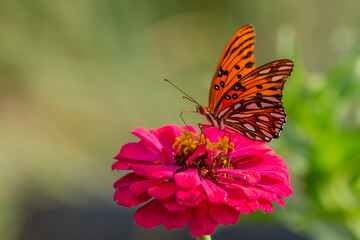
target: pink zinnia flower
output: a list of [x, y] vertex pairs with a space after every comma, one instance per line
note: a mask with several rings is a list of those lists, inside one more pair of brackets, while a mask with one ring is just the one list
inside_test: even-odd
[[131, 132], [141, 140], [137, 143], [129, 143], [124, 145], [119, 154], [115, 157], [118, 161], [113, 164], [112, 169], [132, 171], [114, 183], [115, 190], [114, 199], [119, 205], [127, 207], [134, 207], [142, 203], [146, 203], [135, 212], [134, 219], [137, 224], [148, 229], [162, 224], [166, 229], [179, 228], [189, 225], [189, 230], [193, 236], [198, 237], [205, 235], [211, 235], [219, 224], [225, 225], [238, 223], [240, 213], [248, 214], [260, 208], [264, 213], [273, 211], [272, 201], [275, 201], [284, 207], [283, 197], [289, 196], [292, 192], [289, 183], [289, 176], [285, 162], [282, 158], [278, 156], [263, 142], [253, 141], [236, 134], [231, 134], [231, 144], [222, 131], [216, 128], [204, 129], [204, 135], [198, 136], [196, 131], [192, 126], [182, 127], [171, 125], [148, 131], [140, 127]]

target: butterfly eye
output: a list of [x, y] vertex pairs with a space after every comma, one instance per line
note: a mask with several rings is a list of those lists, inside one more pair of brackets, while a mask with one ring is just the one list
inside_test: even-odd
[[225, 87], [223, 86], [225, 85], [223, 81], [221, 81], [220, 84], [221, 87]]
[[215, 84], [214, 87], [215, 90], [219, 90], [219, 85]]
[[231, 98], [231, 96], [230, 95], [226, 95], [225, 98], [226, 100], [230, 100]]
[[232, 96], [235, 100], [236, 98], [237, 100], [238, 96], [237, 94], [233, 94]]

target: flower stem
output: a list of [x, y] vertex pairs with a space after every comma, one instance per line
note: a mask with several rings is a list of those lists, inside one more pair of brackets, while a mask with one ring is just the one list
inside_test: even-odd
[[197, 239], [200, 240], [211, 240], [211, 235], [205, 235], [199, 238]]

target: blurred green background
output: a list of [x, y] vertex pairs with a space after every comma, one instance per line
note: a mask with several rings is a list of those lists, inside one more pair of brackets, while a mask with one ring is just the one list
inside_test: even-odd
[[[360, 0], [341, 1], [331, 0], [214, 1], [86, 0], [71, 1], [65, 0], [2, 0], [0, 6], [0, 240], [31, 239], [31, 233], [26, 234], [29, 224], [37, 221], [36, 212], [64, 206], [68, 209], [96, 209], [100, 212], [103, 207], [119, 214], [119, 207], [112, 201], [113, 191], [112, 184], [121, 174], [110, 170], [113, 158], [124, 143], [137, 140], [128, 132], [136, 127], [155, 128], [168, 124], [182, 124], [178, 114], [184, 110], [195, 110], [194, 104], [182, 99], [182, 94], [162, 80], [166, 77], [203, 104], [207, 104], [209, 85], [218, 60], [225, 45], [233, 33], [241, 26], [250, 23], [256, 28], [256, 66], [281, 58], [293, 59], [296, 68], [284, 88], [284, 103], [288, 118], [280, 139], [269, 144], [288, 162], [294, 194], [286, 199], [286, 206], [284, 210], [277, 206], [272, 214], [257, 213], [242, 216], [239, 225], [259, 221], [282, 226], [307, 239], [360, 239], [360, 36]], [[206, 121], [198, 116], [189, 114], [184, 116], [189, 124]], [[75, 222], [72, 227], [77, 230], [81, 223]], [[133, 222], [130, 211], [127, 222]], [[103, 221], [95, 214], [90, 217]]]

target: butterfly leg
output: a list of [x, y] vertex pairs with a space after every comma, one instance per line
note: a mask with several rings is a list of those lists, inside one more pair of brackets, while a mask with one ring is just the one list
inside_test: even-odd
[[180, 117], [182, 121], [186, 127], [189, 132], [191, 132], [188, 127], [188, 126], [185, 121], [182, 115], [184, 113], [198, 113], [195, 111], [183, 111], [180, 113]]
[[203, 134], [206, 140], [206, 135], [204, 134], [203, 129], [205, 129], [210, 128], [215, 126], [210, 125], [206, 125], [204, 124], [198, 123], [198, 126], [201, 131], [200, 134], [201, 137]]

